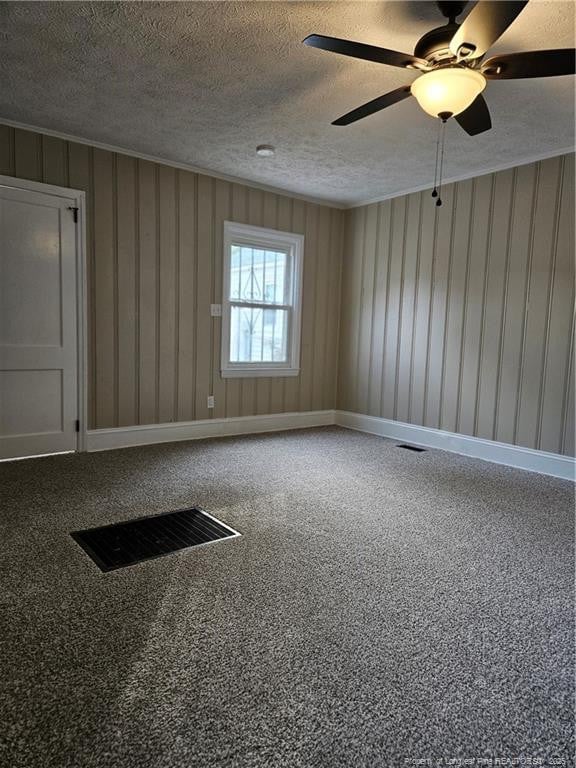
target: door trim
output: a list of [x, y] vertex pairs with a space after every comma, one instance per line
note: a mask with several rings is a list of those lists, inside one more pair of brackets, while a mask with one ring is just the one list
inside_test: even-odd
[[86, 217], [86, 195], [84, 191], [48, 184], [41, 182], [0, 175], [0, 187], [10, 188], [40, 192], [63, 198], [70, 201], [71, 207], [78, 208], [78, 220], [75, 228], [76, 236], [76, 286], [77, 310], [76, 314], [77, 330], [77, 380], [78, 384], [77, 399], [77, 417], [80, 422], [80, 428], [77, 434], [76, 449], [79, 453], [86, 451], [86, 442], [88, 410], [88, 395], [87, 391], [88, 371], [87, 316]]

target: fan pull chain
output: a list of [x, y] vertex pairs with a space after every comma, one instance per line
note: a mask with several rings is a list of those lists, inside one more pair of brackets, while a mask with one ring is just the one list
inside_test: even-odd
[[438, 167], [439, 153], [440, 139], [442, 124], [440, 123], [439, 125], [436, 144], [435, 168], [434, 177], [434, 187], [432, 193], [432, 197], [435, 198], [438, 196], [437, 184], [438, 174]]
[[442, 204], [441, 194], [442, 186], [443, 171], [444, 159], [445, 139], [446, 129], [446, 119], [442, 119], [440, 128], [441, 134], [441, 141], [440, 160], [438, 178], [438, 184], [436, 206], [441, 206]]

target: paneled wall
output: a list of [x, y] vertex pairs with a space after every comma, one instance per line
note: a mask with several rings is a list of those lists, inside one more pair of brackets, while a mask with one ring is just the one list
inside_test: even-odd
[[[194, 173], [31, 132], [0, 126], [0, 174], [80, 189], [87, 192], [87, 240], [89, 320], [89, 427], [95, 428], [334, 408], [335, 402], [343, 217], [342, 211]], [[223, 223], [225, 219], [300, 233], [305, 235], [301, 376], [283, 379], [222, 379], [219, 373], [220, 351], [220, 319], [210, 317], [210, 304], [221, 302]], [[215, 396], [215, 409], [207, 409], [207, 396]]]
[[[345, 212], [41, 134], [0, 126], [0, 173], [85, 190], [87, 202], [90, 427], [96, 428], [339, 407], [348, 410], [554, 452], [574, 455], [574, 155], [560, 157], [447, 186], [443, 192], [444, 205], [438, 209], [426, 191]], [[301, 376], [283, 379], [221, 379], [220, 374], [220, 319], [210, 317], [210, 304], [221, 302], [223, 221], [227, 219], [305, 234], [304, 295]], [[215, 409], [206, 408], [209, 394], [215, 396]]]
[[574, 456], [574, 155], [568, 155], [450, 185], [443, 190], [443, 207], [437, 208], [427, 191], [348, 211], [343, 274], [338, 406], [343, 409]]

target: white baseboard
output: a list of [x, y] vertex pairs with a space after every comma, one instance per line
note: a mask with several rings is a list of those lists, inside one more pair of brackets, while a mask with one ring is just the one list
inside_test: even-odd
[[335, 414], [333, 410], [325, 410], [261, 415], [170, 423], [90, 430], [86, 434], [86, 448], [89, 452], [159, 443], [276, 431], [331, 425], [335, 423]]
[[86, 449], [90, 452], [160, 443], [325, 426], [336, 424], [340, 426], [392, 439], [446, 451], [574, 481], [576, 476], [576, 459], [560, 455], [416, 425], [345, 411], [324, 410], [251, 416], [91, 430], [86, 433]]
[[418, 445], [439, 449], [514, 467], [574, 481], [576, 476], [576, 459], [561, 455], [449, 432], [351, 412], [336, 410], [335, 415], [335, 423], [344, 427]]

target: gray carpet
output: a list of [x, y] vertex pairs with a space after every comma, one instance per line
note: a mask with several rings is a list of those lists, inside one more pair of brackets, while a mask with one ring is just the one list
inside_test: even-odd
[[[393, 442], [336, 428], [321, 429], [50, 458], [0, 465], [2, 646], [1, 764], [13, 768], [272, 768], [491, 765], [572, 765], [573, 533], [574, 488], [570, 483], [432, 450], [418, 454], [396, 448]], [[67, 532], [198, 504], [243, 533], [242, 537], [102, 574]]]

